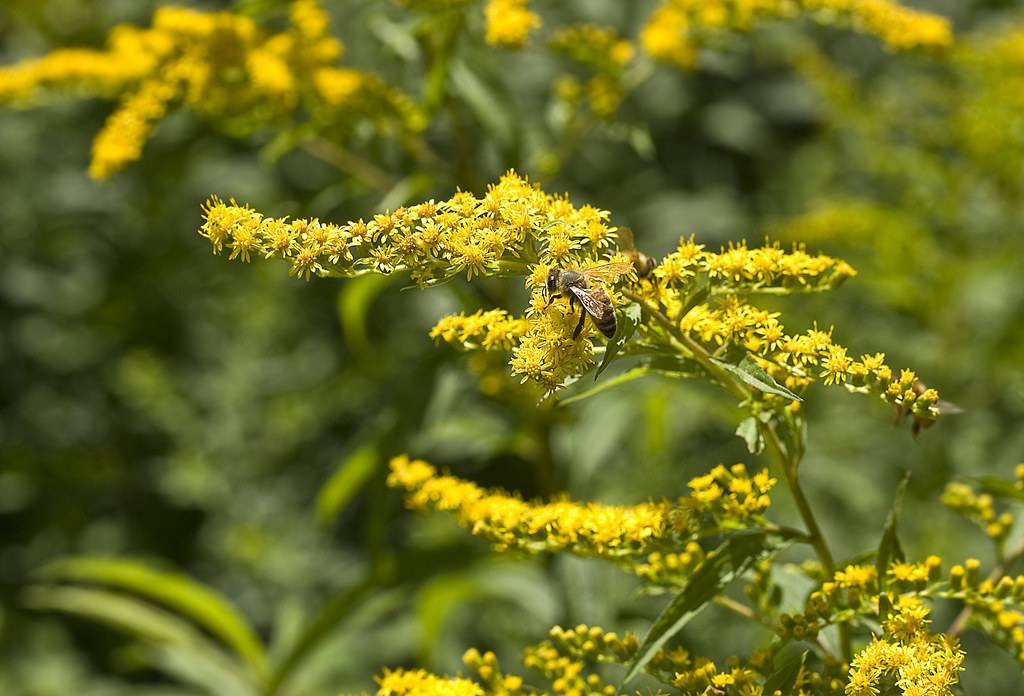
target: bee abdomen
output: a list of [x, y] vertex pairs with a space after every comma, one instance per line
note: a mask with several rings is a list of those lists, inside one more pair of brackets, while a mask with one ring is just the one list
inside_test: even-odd
[[617, 320], [615, 311], [611, 308], [606, 315], [599, 317], [595, 317], [594, 322], [597, 327], [602, 333], [606, 337], [610, 339], [615, 335], [617, 326]]

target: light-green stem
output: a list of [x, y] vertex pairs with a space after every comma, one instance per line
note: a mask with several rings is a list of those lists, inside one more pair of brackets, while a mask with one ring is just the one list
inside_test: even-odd
[[[766, 445], [782, 472], [800, 515], [807, 529], [808, 540], [819, 559], [827, 577], [831, 578], [836, 570], [835, 560], [798, 478], [799, 462], [783, 444], [773, 425], [765, 424], [762, 430]], [[698, 361], [706, 371], [736, 397], [742, 401], [748, 401], [751, 396], [750, 390], [714, 362], [706, 349], [684, 333], [656, 307], [643, 298], [626, 289], [622, 295], [640, 304], [668, 334], [673, 343], [683, 347], [692, 359]], [[843, 658], [849, 661], [852, 656], [848, 624], [844, 622], [838, 625]]]

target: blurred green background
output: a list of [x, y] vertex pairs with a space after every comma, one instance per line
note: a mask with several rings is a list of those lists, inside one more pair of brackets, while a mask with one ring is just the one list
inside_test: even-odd
[[[280, 264], [229, 264], [196, 235], [201, 201], [214, 192], [268, 211], [346, 221], [413, 200], [448, 197], [457, 185], [478, 192], [510, 167], [612, 213], [649, 253], [665, 254], [683, 233], [714, 247], [730, 240], [795, 239], [848, 260], [861, 274], [833, 294], [785, 299], [788, 328], [829, 325], [853, 353], [883, 351], [965, 410], [917, 437], [891, 426], [884, 406], [829, 388], [811, 393], [809, 456], [802, 469], [810, 496], [841, 559], [876, 544], [896, 481], [912, 471], [902, 535], [910, 557], [993, 558], [985, 539], [937, 502], [946, 481], [980, 475], [1008, 475], [1024, 455], [1024, 96], [1024, 59], [989, 59], [989, 45], [1024, 20], [1014, 1], [914, 3], [951, 17], [966, 50], [946, 60], [886, 53], [873, 38], [802, 24], [774, 26], [728, 41], [691, 75], [659, 66], [608, 122], [596, 122], [566, 151], [565, 110], [550, 89], [557, 76], [577, 69], [536, 40], [520, 54], [485, 46], [479, 7], [467, 9], [444, 106], [424, 135], [441, 160], [424, 167], [371, 136], [351, 146], [390, 175], [388, 186], [372, 187], [298, 149], [275, 159], [266, 151], [272, 132], [232, 140], [182, 109], [160, 124], [141, 161], [103, 184], [86, 178], [90, 142], [112, 108], [110, 102], [56, 98], [30, 110], [0, 112], [0, 695], [196, 693], [163, 675], [126, 634], [84, 620], [33, 610], [24, 593], [40, 566], [71, 553], [128, 556], [186, 573], [229, 596], [277, 655], [285, 654], [317, 611], [378, 569], [389, 573], [340, 617], [286, 685], [288, 693], [323, 694], [369, 690], [380, 667], [416, 664], [441, 672], [455, 672], [466, 647], [493, 648], [509, 666], [554, 623], [643, 630], [661, 602], [635, 596], [636, 582], [596, 560], [498, 557], [444, 517], [407, 514], [383, 480], [388, 457], [408, 450], [476, 481], [535, 496], [566, 490], [575, 498], [625, 503], [686, 493], [689, 478], [721, 462], [754, 461], [734, 432], [739, 413], [727, 396], [703, 385], [649, 379], [554, 412], [544, 412], [500, 375], [502, 363], [461, 356], [429, 341], [427, 330], [444, 312], [521, 303], [520, 283], [496, 280], [403, 293], [404, 278], [298, 282]], [[156, 1], [16, 0], [0, 5], [0, 60], [4, 65], [66, 45], [96, 46], [117, 21], [147, 25]], [[394, 3], [327, 0], [335, 34], [347, 44], [345, 63], [378, 71], [417, 98], [423, 94], [425, 57], [416, 47], [426, 18]], [[1016, 660], [969, 634], [964, 693], [1024, 693]], [[535, 2], [547, 29], [583, 19], [612, 24], [633, 37], [654, 3]], [[718, 657], [748, 650], [762, 638], [710, 611], [682, 635], [695, 650]], [[774, 515], [793, 524], [798, 519], [780, 490]], [[945, 626], [956, 607], [939, 607], [935, 625]], [[247, 10], [274, 12], [270, 1], [241, 3]]]

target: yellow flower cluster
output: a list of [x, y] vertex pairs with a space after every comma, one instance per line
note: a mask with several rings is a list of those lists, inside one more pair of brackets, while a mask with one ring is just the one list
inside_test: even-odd
[[752, 476], [748, 475], [744, 465], [738, 463], [729, 468], [719, 465], [706, 474], [695, 478], [688, 483], [692, 491], [692, 505], [700, 512], [724, 527], [732, 526], [743, 527], [749, 526], [752, 519], [760, 517], [770, 505], [769, 492], [777, 482], [765, 469]]
[[[566, 301], [548, 304], [543, 291], [548, 272], [555, 267], [588, 269], [611, 260], [616, 230], [605, 223], [609, 213], [586, 205], [576, 208], [564, 197], [548, 195], [511, 171], [480, 198], [463, 191], [442, 202], [430, 201], [373, 216], [372, 220], [336, 225], [305, 219], [292, 220], [267, 217], [251, 209], [213, 197], [206, 203], [200, 234], [209, 240], [215, 253], [230, 250], [230, 258], [248, 261], [255, 257], [283, 259], [291, 265], [291, 274], [302, 277], [407, 271], [420, 286], [434, 285], [463, 273], [470, 279], [476, 275], [525, 275], [533, 292], [527, 316], [529, 327], [501, 312], [445, 318], [434, 329], [433, 336], [462, 345], [461, 334], [489, 340], [489, 347], [505, 346], [512, 351], [512, 372], [554, 390], [566, 377], [579, 374], [593, 363], [592, 329], [588, 326], [580, 338], [572, 338], [580, 312]], [[481, 323], [488, 320], [496, 322], [494, 327]]]
[[582, 660], [561, 654], [555, 646], [547, 641], [537, 645], [528, 647], [524, 656], [524, 665], [539, 672], [551, 682], [553, 694], [569, 696], [614, 696], [617, 692], [615, 686], [607, 683], [596, 673], [587, 673], [585, 664]]
[[850, 391], [875, 394], [894, 407], [898, 418], [909, 415], [914, 419], [915, 429], [929, 426], [939, 415], [937, 391], [923, 386], [913, 371], [903, 369], [897, 376], [885, 362], [885, 354], [865, 354], [856, 359], [849, 355], [849, 349], [833, 341], [831, 329], [824, 331], [816, 327], [802, 334], [788, 334], [775, 313], [760, 309], [744, 302], [735, 296], [727, 296], [716, 309], [707, 304], [698, 305], [679, 320], [681, 330], [713, 350], [725, 350], [731, 347], [738, 347], [758, 357], [766, 371], [781, 384], [800, 394], [816, 378], [828, 385], [843, 385]]
[[[607, 632], [602, 627], [580, 624], [573, 628], [553, 627], [549, 633], [550, 640], [537, 645], [528, 652], [524, 665], [537, 669], [549, 677], [563, 674], [567, 671], [577, 679], [575, 686], [594, 696], [610, 693], [606, 687], [602, 689], [596, 675], [583, 676], [582, 671], [586, 664], [594, 664], [604, 662], [627, 663], [635, 657], [640, 644], [636, 634], [627, 633], [620, 637], [616, 632]], [[690, 677], [712, 677], [717, 673], [714, 664], [707, 658], [693, 656], [686, 650], [680, 647], [658, 650], [644, 669], [666, 683], [672, 683]]]
[[407, 504], [414, 509], [433, 509], [453, 512], [459, 523], [490, 542], [499, 550], [517, 549], [531, 552], [552, 551], [569, 551], [580, 555], [616, 558], [644, 555], [656, 548], [669, 546], [688, 535], [691, 518], [685, 508], [667, 503], [648, 503], [631, 506], [616, 506], [558, 500], [550, 503], [531, 503], [501, 491], [483, 489], [472, 483], [455, 477], [440, 475], [429, 463], [400, 456], [392, 460], [387, 484], [407, 490]]
[[958, 482], [951, 482], [946, 487], [941, 498], [942, 503], [959, 514], [979, 525], [989, 537], [998, 543], [1002, 543], [1006, 538], [1014, 521], [1013, 515], [1008, 512], [997, 514], [994, 505], [994, 500], [991, 495], [976, 493], [972, 487], [966, 484]]
[[747, 292], [814, 291], [834, 289], [847, 279], [856, 275], [856, 271], [845, 261], [827, 256], [810, 254], [801, 246], [796, 246], [790, 251], [785, 250], [777, 243], [751, 249], [744, 242], [731, 244], [717, 252], [708, 251], [691, 237], [681, 239], [677, 249], [662, 260], [654, 269], [654, 276], [665, 286], [674, 289], [688, 285], [699, 274], [704, 273], [718, 292]]
[[640, 577], [651, 584], [658, 585], [679, 586], [684, 585], [693, 572], [697, 570], [706, 558], [706, 554], [700, 544], [694, 540], [686, 544], [683, 552], [655, 552], [649, 555], [644, 562], [635, 564], [632, 570]]
[[883, 623], [885, 636], [877, 637], [853, 659], [846, 691], [847, 696], [876, 696], [883, 681], [890, 678], [904, 696], [952, 696], [952, 689], [958, 682], [964, 656], [955, 639], [941, 634], [933, 635], [928, 632], [928, 610], [915, 596], [903, 596], [891, 615]]
[[[364, 271], [387, 273], [405, 269], [417, 283], [427, 286], [463, 273], [468, 276], [517, 272], [524, 275], [528, 267], [519, 257], [538, 255], [547, 268], [566, 262], [582, 265], [587, 258], [593, 265], [614, 238], [614, 230], [603, 223], [608, 214], [588, 206], [577, 209], [562, 197], [550, 196], [511, 171], [481, 197], [460, 191], [446, 201], [431, 201], [378, 214], [366, 223], [362, 220], [338, 226], [305, 219], [290, 221], [266, 217], [242, 205], [226, 204], [214, 196], [205, 207], [205, 221], [199, 233], [210, 240], [215, 252], [235, 248], [240, 233], [244, 245], [255, 239], [252, 251], [266, 258], [278, 257], [300, 267], [292, 271], [297, 275], [344, 275]], [[247, 261], [250, 257], [239, 254], [232, 257]]]
[[646, 51], [656, 58], [684, 69], [691, 69], [696, 65], [698, 53], [706, 34], [726, 30], [747, 31], [766, 21], [804, 16], [822, 24], [838, 24], [879, 37], [889, 49], [946, 48], [953, 42], [949, 21], [943, 17], [907, 8], [891, 0], [664, 0], [651, 16], [642, 31], [641, 40]]
[[383, 675], [378, 678], [378, 696], [483, 696], [484, 692], [481, 686], [470, 680], [459, 678], [444, 678], [435, 676], [423, 670], [386, 670]]
[[459, 345], [468, 350], [480, 348], [484, 350], [495, 350], [510, 352], [519, 340], [530, 329], [528, 320], [511, 316], [501, 308], [488, 311], [481, 310], [469, 315], [464, 314], [450, 315], [443, 318], [433, 327], [430, 333], [431, 338], [440, 339], [450, 344]]
[[495, 653], [488, 651], [483, 653], [472, 647], [463, 656], [463, 662], [471, 669], [475, 671], [484, 685], [487, 693], [496, 696], [514, 696], [524, 692], [523, 679], [516, 675], [507, 675], [502, 672]]
[[[738, 243], [713, 253], [691, 239], [683, 239], [676, 250], [639, 279], [628, 253], [616, 249], [617, 229], [607, 224], [608, 212], [586, 205], [575, 207], [566, 197], [550, 195], [511, 171], [479, 197], [461, 191], [441, 202], [432, 200], [343, 225], [268, 217], [251, 209], [213, 197], [206, 204], [200, 234], [209, 240], [215, 254], [227, 250], [231, 259], [278, 258], [290, 264], [292, 275], [349, 277], [369, 273], [406, 272], [424, 288], [456, 277], [524, 275], [532, 297], [523, 319], [500, 309], [445, 317], [432, 329], [431, 336], [463, 348], [510, 351], [511, 373], [544, 388], [549, 394], [585, 372], [595, 362], [594, 327], [588, 321], [575, 333], [581, 310], [566, 298], [550, 303], [545, 283], [554, 268], [585, 271], [606, 293], [614, 311], [626, 294], [650, 308], [655, 307], [716, 357], [735, 348], [757, 356], [771, 375], [794, 391], [804, 390], [815, 378], [861, 392], [878, 394], [895, 408], [898, 416], [913, 416], [915, 430], [930, 425], [938, 415], [938, 392], [923, 386], [907, 369], [895, 376], [881, 354], [852, 358], [845, 347], [832, 342], [831, 331], [813, 329], [805, 334], [787, 335], [776, 314], [756, 308], [739, 298], [750, 293], [780, 294], [831, 289], [856, 272], [844, 261], [823, 255], [811, 255], [798, 246], [787, 252], [776, 244], [753, 249]], [[672, 341], [649, 322], [638, 334], [651, 343]], [[703, 288], [719, 301], [691, 306], [690, 298]]]
[[1014, 655], [1020, 664], [1024, 665], [1024, 610], [1024, 576], [1001, 576], [999, 568], [983, 581], [980, 576], [981, 563], [976, 559], [968, 559], [962, 564], [951, 567], [946, 591], [942, 592], [941, 596], [963, 600], [966, 606], [971, 612], [969, 619], [970, 624], [979, 628]]
[[620, 35], [614, 27], [591, 24], [576, 24], [562, 27], [553, 33], [549, 40], [549, 44], [554, 50], [563, 54], [576, 61], [604, 72], [618, 72], [634, 58], [635, 51], [632, 42]]
[[530, 32], [540, 27], [541, 23], [540, 16], [528, 9], [527, 0], [488, 0], [485, 10], [486, 32], [486, 39], [487, 43], [508, 48], [520, 48], [524, 46]]
[[289, 5], [290, 26], [279, 34], [266, 34], [252, 19], [229, 12], [206, 13], [174, 6], [158, 7], [149, 30], [124, 25], [112, 29], [104, 51], [62, 50], [45, 57], [0, 69], [0, 101], [31, 100], [41, 89], [68, 88], [121, 100], [94, 142], [90, 175], [103, 179], [138, 158], [153, 128], [177, 102], [185, 102], [195, 111], [235, 132], [247, 132], [256, 126], [291, 115], [304, 97], [315, 119], [351, 117], [350, 107], [360, 115], [372, 115], [376, 122], [399, 123], [410, 129], [417, 127], [415, 110], [408, 99], [372, 75], [332, 67], [342, 52], [342, 44], [328, 34], [328, 18], [316, 0], [293, 0]]
[[[807, 598], [802, 612], [794, 614], [781, 614], [776, 631], [781, 637], [799, 639], [814, 639], [825, 626], [840, 620], [846, 620], [852, 615], [878, 615], [884, 619], [886, 602], [890, 601], [891, 595], [879, 596], [879, 580], [876, 567], [867, 565], [849, 565], [835, 572], [832, 580], [824, 582], [819, 590], [813, 591]], [[890, 581], [890, 589], [895, 592], [917, 593], [925, 590], [929, 583], [939, 582], [941, 578], [941, 558], [931, 555], [922, 563], [892, 562], [885, 573]]]
[[589, 24], [577, 24], [560, 28], [549, 38], [549, 44], [553, 50], [590, 69], [596, 73], [583, 84], [574, 75], [564, 75], [555, 83], [555, 93], [562, 101], [577, 109], [585, 98], [592, 113], [600, 118], [610, 118], [617, 110], [625, 94], [625, 86], [622, 80], [624, 68], [633, 58], [635, 51], [633, 43], [620, 35], [615, 28]]
[[12, 66], [0, 68], [0, 103], [31, 100], [40, 90], [64, 87], [71, 87], [106, 95], [118, 94], [126, 85], [137, 82], [153, 71], [156, 65], [171, 49], [169, 41], [128, 26], [118, 26], [109, 34], [106, 51], [83, 49], [67, 49], [57, 50], [42, 58], [27, 60]]
[[982, 32], [979, 37], [961, 46], [956, 61], [964, 91], [951, 95], [947, 101], [954, 107], [950, 120], [956, 140], [956, 147], [969, 155], [972, 164], [992, 172], [1001, 183], [1016, 188], [1019, 184], [1021, 176], [1018, 164], [1024, 151], [1024, 140], [1020, 135], [1024, 120], [1024, 29], [1018, 22], [1003, 32]]

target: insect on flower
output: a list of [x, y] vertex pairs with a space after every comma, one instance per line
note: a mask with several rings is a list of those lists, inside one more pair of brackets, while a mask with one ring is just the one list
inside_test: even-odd
[[645, 278], [650, 276], [657, 264], [656, 260], [652, 257], [636, 248], [634, 235], [631, 229], [627, 227], [619, 227], [618, 232], [619, 242], [618, 246], [621, 253], [625, 256], [630, 259], [638, 278]]
[[611, 282], [633, 269], [632, 263], [614, 262], [586, 269], [553, 269], [549, 272], [546, 283], [546, 290], [549, 296], [549, 304], [561, 295], [567, 297], [571, 307], [578, 301], [582, 307], [579, 321], [573, 333], [573, 340], [577, 338], [582, 330], [586, 316], [590, 315], [596, 327], [608, 338], [612, 338], [616, 332], [617, 322], [615, 311], [610, 297], [604, 288], [590, 284], [593, 280]]

